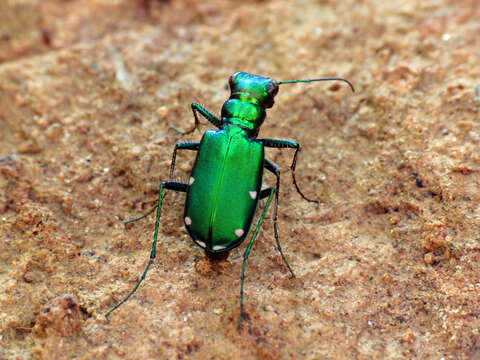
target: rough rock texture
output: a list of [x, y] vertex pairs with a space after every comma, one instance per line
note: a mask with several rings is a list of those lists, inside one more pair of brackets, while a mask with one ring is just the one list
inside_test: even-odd
[[[404, 359], [480, 359], [480, 22], [480, 4], [477, 0], [337, 1], [230, 1], [26, 0], [0, 2], [0, 356], [4, 359], [148, 359]], [[153, 230], [153, 216], [125, 227], [122, 220], [142, 214], [155, 204], [160, 181], [167, 179], [173, 146], [178, 141], [198, 141], [200, 133], [184, 136], [169, 128], [188, 129], [194, 123], [189, 103], [199, 102], [216, 114], [227, 97], [227, 78], [238, 69], [282, 80], [322, 76], [344, 76], [356, 85], [354, 94], [342, 83], [283, 85], [259, 137], [297, 139], [302, 145], [296, 175], [304, 194], [321, 199], [320, 206], [303, 201], [292, 186], [289, 167], [293, 152], [268, 150], [268, 156], [283, 170], [278, 225], [283, 248], [298, 278], [292, 280], [274, 245], [272, 220], [266, 219], [248, 262], [245, 285], [248, 320], [238, 331], [240, 270], [245, 243], [221, 261], [210, 262], [188, 237], [182, 223], [184, 195], [171, 193], [165, 201], [156, 261], [136, 294], [106, 321], [103, 314], [133, 287], [148, 260]], [[194, 155], [188, 152], [178, 155], [176, 179], [187, 179]], [[275, 181], [267, 174], [266, 184]]]

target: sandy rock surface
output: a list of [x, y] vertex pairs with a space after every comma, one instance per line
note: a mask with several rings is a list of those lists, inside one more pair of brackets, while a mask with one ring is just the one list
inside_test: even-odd
[[[480, 359], [480, 3], [475, 0], [438, 0], [390, 2], [381, 0], [223, 1], [29, 0], [0, 2], [0, 359]], [[189, 103], [198, 102], [217, 115], [229, 95], [227, 80], [237, 70], [284, 80], [324, 76], [342, 76], [355, 84], [355, 94], [343, 83], [282, 85], [258, 137], [296, 140], [302, 145], [295, 175], [304, 194], [321, 200], [319, 205], [306, 202], [295, 191], [289, 170], [294, 151], [269, 149], [266, 155], [282, 169], [278, 228], [283, 249], [297, 276], [292, 280], [275, 246], [271, 210], [248, 259], [245, 284], [247, 320], [238, 331], [240, 273], [245, 242], [225, 259], [211, 262], [189, 238], [182, 224], [184, 195], [171, 193], [164, 202], [156, 259], [146, 279], [132, 298], [105, 320], [104, 313], [132, 289], [148, 261], [155, 217], [151, 216], [126, 227], [123, 221], [146, 212], [156, 203], [160, 181], [167, 180], [174, 143], [200, 140], [200, 132], [185, 136], [172, 129], [188, 130], [194, 122]], [[187, 151], [178, 155], [175, 180], [187, 180], [195, 155]], [[274, 176], [265, 175], [265, 185], [274, 184]], [[213, 127], [203, 119], [202, 131]]]

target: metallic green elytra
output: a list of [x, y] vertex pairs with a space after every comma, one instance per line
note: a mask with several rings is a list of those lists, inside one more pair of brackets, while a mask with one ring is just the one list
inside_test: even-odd
[[[191, 142], [178, 142], [174, 148], [170, 170], [170, 178], [173, 177], [177, 150], [186, 150], [197, 151], [197, 156], [188, 183], [183, 183], [171, 181], [163, 182], [160, 187], [158, 203], [150, 212], [137, 218], [125, 222], [128, 223], [142, 219], [157, 209], [153, 242], [149, 262], [134, 288], [119, 302], [106, 313], [106, 318], [133, 294], [144, 279], [155, 257], [162, 203], [164, 196], [163, 191], [167, 189], [186, 193], [184, 216], [184, 224], [192, 240], [208, 253], [213, 254], [227, 252], [241, 244], [248, 235], [260, 200], [267, 199], [264, 207], [243, 256], [240, 291], [240, 315], [238, 323], [239, 328], [244, 315], [243, 305], [244, 283], [246, 262], [265, 215], [275, 195], [273, 220], [275, 240], [278, 251], [293, 277], [295, 276], [281, 249], [277, 228], [277, 217], [280, 176], [280, 170], [265, 157], [264, 147], [295, 149], [291, 167], [293, 184], [301, 197], [307, 201], [319, 202], [308, 198], [300, 191], [295, 178], [296, 159], [301, 146], [295, 141], [271, 139], [257, 139], [258, 132], [266, 116], [266, 110], [274, 105], [274, 98], [277, 94], [281, 84], [332, 80], [345, 81], [354, 92], [353, 84], [342, 78], [322, 78], [299, 80], [277, 81], [273, 79], [237, 71], [230, 77], [229, 84], [231, 93], [229, 98], [222, 107], [220, 119], [196, 103], [191, 105], [195, 121], [194, 127], [185, 133], [190, 133], [199, 127], [197, 112], [218, 128], [218, 130], [207, 130], [199, 143]], [[276, 175], [276, 186], [262, 189], [264, 169]]]
[[210, 252], [222, 252], [227, 251], [239, 245], [245, 238], [251, 225], [258, 202], [258, 196], [261, 190], [264, 161], [264, 150], [262, 144], [248, 137], [246, 130], [231, 124], [218, 131], [209, 130], [205, 133], [201, 141], [196, 161], [191, 174], [185, 205], [185, 222], [186, 228], [193, 240], [204, 249]]

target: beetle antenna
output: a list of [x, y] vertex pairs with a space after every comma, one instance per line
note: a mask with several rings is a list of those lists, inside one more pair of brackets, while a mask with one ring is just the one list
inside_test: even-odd
[[354, 92], [355, 92], [354, 88], [351, 82], [343, 78], [340, 78], [330, 77], [328, 78], [319, 78], [311, 79], [295, 80], [279, 81], [278, 84], [282, 84], [301, 83], [299, 82], [307, 83], [317, 81], [342, 81], [347, 83], [350, 87], [353, 93]]

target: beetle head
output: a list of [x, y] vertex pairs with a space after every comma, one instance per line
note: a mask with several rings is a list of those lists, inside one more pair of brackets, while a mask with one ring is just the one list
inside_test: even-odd
[[244, 72], [236, 72], [229, 78], [229, 84], [231, 93], [230, 97], [224, 104], [222, 108], [222, 121], [226, 123], [234, 124], [248, 130], [251, 136], [255, 137], [266, 116], [266, 109], [271, 108], [274, 104], [274, 97], [278, 94], [279, 85], [283, 84], [306, 83], [321, 81], [342, 81], [347, 83], [354, 92], [354, 86], [346, 79], [333, 77], [280, 81], [278, 82], [271, 78], [248, 74]]
[[231, 98], [236, 98], [262, 106], [264, 109], [271, 108], [274, 104], [274, 98], [278, 92], [278, 83], [273, 79], [255, 75], [248, 74], [244, 72], [237, 72], [230, 76], [229, 83], [231, 94]]
[[256, 137], [259, 129], [263, 122], [266, 116], [266, 108], [271, 108], [274, 103], [274, 98], [278, 91], [278, 84], [274, 79], [262, 77], [257, 75], [251, 75], [244, 72], [236, 72], [230, 77], [229, 82], [231, 93], [230, 97], [224, 104], [222, 108], [222, 122], [236, 125], [248, 130], [249, 136]]

